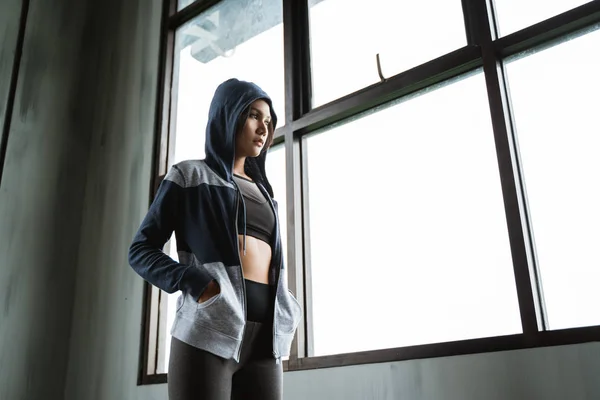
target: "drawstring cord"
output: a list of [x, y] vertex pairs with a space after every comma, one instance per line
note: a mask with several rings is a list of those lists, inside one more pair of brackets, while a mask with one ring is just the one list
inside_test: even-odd
[[245, 201], [243, 195], [241, 194], [241, 190], [235, 181], [233, 181], [233, 182], [237, 189], [238, 193], [238, 203], [240, 199], [241, 200], [243, 212], [243, 254], [245, 257], [246, 253], [246, 247], [247, 225], [247, 213]]
[[246, 253], [246, 243], [247, 223], [247, 217], [245, 201], [242, 195], [240, 193], [240, 197], [242, 201], [243, 211], [243, 254], [245, 257]]

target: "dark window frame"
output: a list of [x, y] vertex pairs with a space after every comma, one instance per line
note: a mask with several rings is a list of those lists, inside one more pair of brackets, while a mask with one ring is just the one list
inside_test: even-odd
[[[600, 0], [595, 0], [498, 39], [493, 0], [462, 0], [467, 45], [454, 51], [316, 108], [312, 108], [308, 8], [307, 0], [283, 0], [283, 11], [286, 124], [275, 132], [275, 144], [285, 146], [286, 155], [287, 251], [289, 286], [304, 306], [304, 317], [294, 340], [290, 357], [284, 364], [284, 370], [289, 371], [450, 356], [583, 343], [600, 341], [600, 326], [555, 330], [548, 329], [522, 176], [514, 132], [514, 127], [503, 62], [508, 57], [554, 45], [566, 37], [575, 35], [600, 22]], [[394, 100], [467, 73], [481, 68], [485, 77], [505, 210], [523, 332], [519, 334], [324, 356], [308, 357], [314, 346], [310, 339], [313, 325], [311, 291], [310, 244], [307, 189], [306, 159], [303, 155], [305, 135]], [[175, 30], [221, 0], [198, 0], [178, 12], [175, 0], [164, 0], [161, 33], [158, 92], [156, 109], [153, 178], [150, 184], [151, 198], [166, 171], [174, 130], [170, 128], [171, 92]], [[166, 383], [167, 374], [149, 374], [150, 334], [158, 327], [151, 324], [153, 305], [151, 284], [145, 283], [143, 323], [138, 384]]]
[[[30, 2], [29, 0], [22, 0], [21, 5], [17, 35], [14, 50], [12, 66], [10, 74], [10, 78], [5, 100], [4, 118], [0, 120], [1, 125], [0, 138], [0, 183], [1, 185], [7, 153], [9, 135], [11, 131], [11, 126], [16, 96], [20, 68], [22, 59], [26, 28]], [[5, 45], [10, 45], [7, 40]], [[4, 93], [0, 93], [0, 96], [4, 96]]]

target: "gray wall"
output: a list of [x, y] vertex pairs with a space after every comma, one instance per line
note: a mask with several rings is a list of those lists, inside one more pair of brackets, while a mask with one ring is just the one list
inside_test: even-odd
[[285, 377], [286, 400], [324, 399], [329, 400], [395, 400], [399, 399], [415, 400], [600, 400], [600, 343], [578, 345], [513, 351], [393, 363], [378, 364], [287, 373]]
[[[32, 0], [30, 7], [4, 169], [0, 193], [0, 399], [14, 400], [59, 399], [63, 392], [68, 353], [75, 278], [89, 139], [89, 134], [77, 128], [77, 114], [82, 111], [75, 95], [81, 90], [77, 74], [83, 27], [87, 13], [84, 2], [76, 0]], [[1, 86], [4, 105], [6, 82], [13, 64], [9, 54], [14, 52], [15, 30], [19, 20], [20, 2], [3, 0], [0, 9], [1, 20], [11, 20], [10, 24], [0, 26], [11, 28], [3, 39]]]
[[110, 30], [104, 29], [104, 42], [98, 44], [92, 57], [96, 70], [88, 79], [96, 82], [91, 146], [90, 151], [78, 263], [78, 268], [68, 375], [65, 398], [71, 400], [104, 400], [167, 399], [165, 386], [136, 387], [140, 344], [143, 282], [127, 264], [128, 247], [148, 207], [150, 183], [159, 51], [161, 0], [128, 0], [99, 4], [97, 13], [109, 11], [111, 15], [101, 16], [100, 21], [112, 20], [115, 24]]
[[[140, 338], [143, 283], [127, 265], [127, 246], [147, 208], [151, 164], [161, 0], [96, 1], [58, 0], [32, 0], [5, 170], [0, 193], [0, 399], [13, 400], [105, 400], [166, 399], [166, 385], [136, 386]], [[408, 399], [413, 400], [600, 399], [600, 343], [582, 345], [285, 373], [286, 399]], [[0, 4], [0, 112], [5, 101], [16, 34], [20, 1], [4, 0]]]

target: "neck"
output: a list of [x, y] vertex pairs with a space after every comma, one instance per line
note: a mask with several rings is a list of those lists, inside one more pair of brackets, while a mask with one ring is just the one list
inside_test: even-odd
[[246, 157], [236, 157], [235, 161], [234, 162], [233, 173], [237, 174], [238, 175], [245, 176], [244, 168]]

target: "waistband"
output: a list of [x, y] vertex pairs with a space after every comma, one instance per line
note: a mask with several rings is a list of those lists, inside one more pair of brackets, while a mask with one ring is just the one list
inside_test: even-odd
[[246, 279], [245, 278], [247, 309], [247, 320], [250, 321], [264, 323], [272, 323], [273, 319], [275, 295], [275, 288], [274, 286]]

